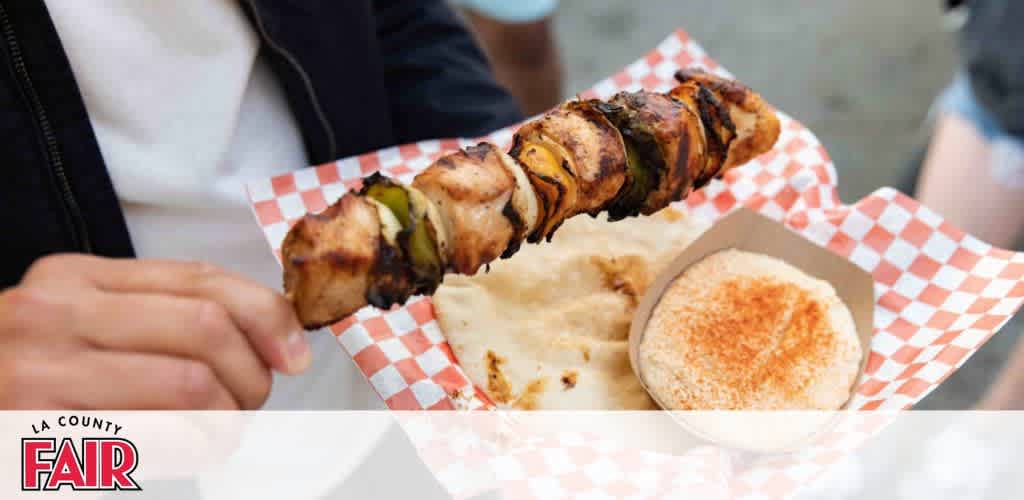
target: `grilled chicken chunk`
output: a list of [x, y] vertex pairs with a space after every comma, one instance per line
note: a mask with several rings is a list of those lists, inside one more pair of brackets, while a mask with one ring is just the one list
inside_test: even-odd
[[573, 178], [577, 191], [576, 199], [568, 216], [580, 213], [599, 213], [606, 201], [614, 197], [622, 187], [626, 174], [626, 161], [622, 135], [590, 101], [571, 101], [550, 112], [540, 119], [523, 126], [518, 133], [524, 142], [541, 144], [556, 150], [563, 156], [565, 172]]
[[451, 243], [449, 266], [452, 271], [462, 274], [475, 274], [480, 266], [497, 258], [502, 254], [513, 237], [521, 232], [521, 225], [526, 223], [508, 215], [505, 207], [510, 204], [516, 184], [515, 177], [504, 164], [501, 151], [491, 144], [484, 143], [441, 158], [415, 178], [412, 185], [426, 195], [437, 207]]
[[307, 215], [297, 222], [288, 233], [282, 245], [282, 260], [284, 267], [284, 285], [286, 296], [292, 303], [303, 326], [310, 329], [326, 326], [367, 304], [366, 292], [370, 285], [371, 270], [377, 264], [381, 233], [381, 223], [375, 206], [363, 197], [348, 193], [321, 213]]
[[682, 84], [668, 93], [678, 99], [683, 95], [692, 92], [693, 85], [705, 89], [721, 103], [717, 108], [719, 116], [727, 114], [731, 127], [723, 123], [722, 127], [731, 128], [733, 138], [727, 144], [726, 152], [723, 163], [711, 176], [719, 175], [735, 167], [746, 163], [770, 149], [775, 143], [780, 133], [780, 124], [777, 116], [771, 106], [764, 102], [761, 96], [738, 81], [718, 77], [699, 69], [685, 69], [677, 72], [675, 78]]
[[673, 201], [680, 199], [691, 183], [690, 174], [687, 168], [691, 139], [684, 125], [685, 108], [680, 102], [664, 94], [642, 91], [630, 93], [623, 92], [613, 96], [609, 103], [620, 108], [610, 116], [626, 137], [634, 142], [640, 160], [648, 165], [657, 181], [640, 209], [640, 213], [651, 214], [663, 208]]

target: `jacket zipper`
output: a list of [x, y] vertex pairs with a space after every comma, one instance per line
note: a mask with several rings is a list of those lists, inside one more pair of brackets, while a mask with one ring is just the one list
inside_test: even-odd
[[42, 139], [48, 168], [53, 182], [60, 195], [66, 221], [70, 230], [75, 249], [91, 254], [92, 247], [82, 212], [75, 198], [69, 182], [55, 132], [31, 79], [19, 44], [12, 25], [4, 6], [0, 3], [0, 27], [11, 58], [11, 63], [20, 82], [21, 89], [26, 97]]
[[328, 140], [328, 160], [336, 159], [337, 155], [337, 148], [335, 134], [321, 106], [315, 90], [308, 75], [294, 56], [270, 37], [265, 27], [255, 0], [245, 0], [251, 9], [255, 23], [262, 39], [271, 49], [286, 60], [300, 76], [306, 91], [312, 103], [316, 115]]

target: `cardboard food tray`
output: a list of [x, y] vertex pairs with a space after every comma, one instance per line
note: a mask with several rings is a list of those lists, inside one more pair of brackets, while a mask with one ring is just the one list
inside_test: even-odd
[[[649, 320], [667, 288], [692, 265], [713, 254], [728, 249], [747, 251], [778, 258], [813, 277], [830, 283], [838, 296], [851, 312], [863, 355], [855, 381], [860, 381], [866, 367], [873, 332], [874, 298], [872, 276], [854, 263], [810, 241], [773, 220], [745, 207], [739, 207], [721, 219], [689, 245], [662, 270], [647, 289], [636, 307], [629, 334], [629, 355], [631, 366], [639, 381], [659, 406], [667, 407], [647, 386], [639, 356], [640, 347]], [[780, 452], [797, 449], [830, 430], [839, 415], [783, 415], [782, 420], [799, 420], [798, 430], [782, 433], [774, 443], [768, 443], [762, 438], [759, 444], [743, 441], [736, 432], [709, 431], [701, 424], [704, 416], [688, 418], [688, 412], [671, 412], [673, 416], [683, 428], [711, 443], [762, 452]], [[751, 412], [739, 418], [728, 419], [720, 416], [708, 416], [726, 424], [726, 430], [741, 426], [753, 428], [771, 427], [780, 420], [770, 413]], [[847, 409], [854, 396], [853, 392], [843, 407]]]
[[[692, 195], [676, 206], [692, 215], [715, 222], [742, 205], [780, 223], [799, 235], [870, 273], [874, 282], [873, 332], [863, 374], [848, 405], [853, 410], [907, 409], [934, 389], [1007, 322], [1024, 301], [1024, 254], [995, 248], [955, 228], [936, 213], [891, 188], [882, 188], [851, 205], [842, 205], [836, 192], [836, 170], [815, 135], [780, 111], [783, 132], [773, 150]], [[385, 312], [368, 307], [329, 328], [385, 402], [393, 410], [491, 409], [495, 405], [466, 377], [438, 327], [429, 297], [415, 297], [402, 306]], [[478, 139], [434, 140], [394, 147], [249, 183], [247, 189], [255, 216], [276, 256], [288, 228], [305, 214], [319, 212], [345, 192], [361, 186], [361, 178], [379, 170], [406, 183], [443, 153], [485, 139], [507, 149], [515, 128], [507, 128]], [[677, 31], [644, 57], [580, 95], [605, 99], [622, 90], [669, 90], [675, 70], [694, 65], [729, 77], [685, 32]], [[756, 492], [767, 484], [796, 484], [784, 467], [773, 472], [738, 476], [739, 491]]]
[[[665, 291], [687, 268], [708, 256], [723, 250], [734, 249], [771, 256], [786, 262], [813, 277], [826, 281], [834, 287], [838, 296], [850, 310], [864, 354], [870, 352], [874, 311], [873, 281], [871, 275], [853, 263], [813, 243], [772, 220], [743, 206], [723, 218], [688, 246], [657, 276], [638, 303], [631, 326], [629, 338], [629, 354], [632, 367], [642, 385], [646, 386], [639, 360], [639, 349], [647, 323]], [[867, 362], [865, 354], [857, 379], [861, 378]]]

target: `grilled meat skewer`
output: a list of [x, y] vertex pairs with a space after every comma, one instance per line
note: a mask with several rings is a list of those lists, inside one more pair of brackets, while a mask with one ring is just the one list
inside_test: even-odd
[[285, 290], [305, 328], [312, 329], [339, 321], [367, 304], [387, 308], [416, 294], [432, 294], [447, 272], [473, 274], [493, 260], [512, 256], [524, 241], [533, 243], [548, 239], [567, 218], [583, 213], [594, 215], [607, 210], [610, 221], [655, 212], [771, 148], [779, 135], [779, 123], [773, 111], [758, 95], [739, 83], [698, 71], [682, 71], [675, 75], [680, 84], [666, 94], [643, 91], [619, 93], [608, 100], [573, 100], [520, 127], [507, 154], [488, 142], [442, 156], [406, 186], [378, 174], [366, 178], [361, 192], [346, 194], [322, 213], [306, 215], [289, 231], [282, 246]]

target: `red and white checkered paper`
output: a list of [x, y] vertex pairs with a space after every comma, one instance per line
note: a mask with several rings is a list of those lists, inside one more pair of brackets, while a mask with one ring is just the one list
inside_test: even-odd
[[[858, 385], [850, 408], [864, 410], [909, 408], [941, 383], [1006, 322], [1024, 302], [1024, 254], [995, 248], [953, 227], [933, 211], [891, 188], [882, 188], [850, 206], [838, 199], [835, 168], [818, 139], [798, 122], [780, 113], [783, 131], [774, 150], [735, 170], [676, 205], [688, 213], [714, 221], [740, 205], [755, 209], [871, 272], [875, 280], [876, 301], [874, 333], [865, 375]], [[469, 381], [440, 331], [429, 297], [418, 297], [387, 312], [368, 307], [329, 328], [392, 410], [494, 408], [487, 396]], [[514, 126], [478, 139], [442, 139], [398, 146], [254, 182], [247, 186], [254, 213], [277, 257], [287, 229], [304, 214], [320, 211], [347, 191], [360, 188], [362, 178], [379, 170], [406, 183], [443, 153], [484, 140], [509, 148]], [[675, 32], [644, 57], [583, 93], [582, 97], [607, 98], [620, 90], [669, 90], [676, 69], [693, 65], [728, 76], [685, 32]], [[752, 483], [790, 484], [771, 477], [751, 479]]]
[[637, 499], [676, 498], [731, 499], [731, 480], [735, 473], [733, 458], [727, 450], [711, 445], [693, 447], [678, 455], [641, 449], [604, 434], [621, 427], [659, 425], [667, 422], [649, 419], [638, 412], [625, 412], [610, 418], [580, 416], [590, 424], [585, 431], [558, 432], [567, 416], [564, 412], [545, 414], [533, 413], [503, 420], [498, 412], [401, 412], [396, 418], [416, 447], [420, 456], [455, 498], [469, 498], [489, 490], [498, 489], [504, 493], [503, 498], [633, 498]]

